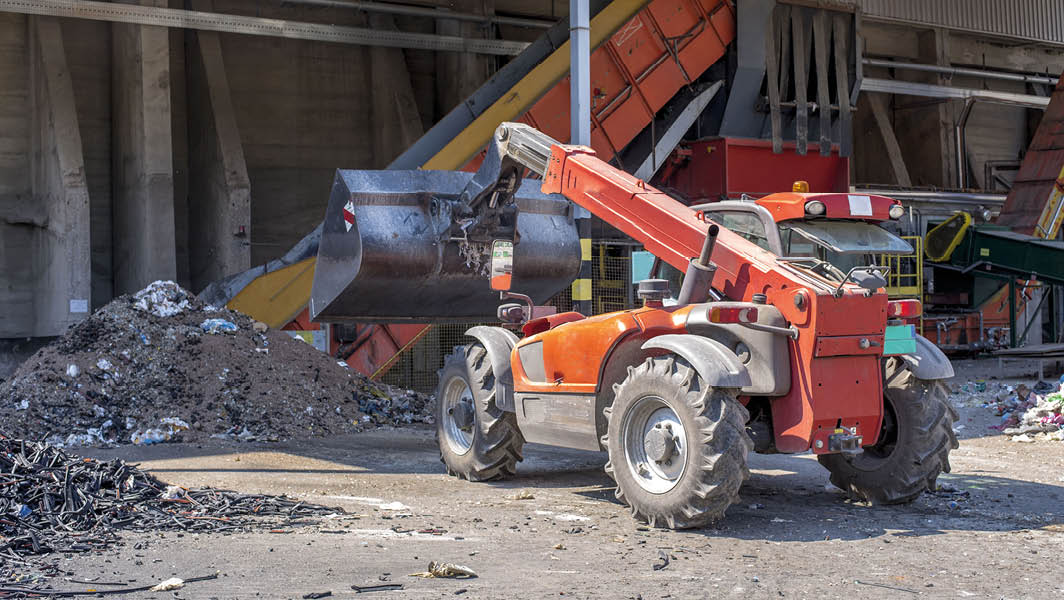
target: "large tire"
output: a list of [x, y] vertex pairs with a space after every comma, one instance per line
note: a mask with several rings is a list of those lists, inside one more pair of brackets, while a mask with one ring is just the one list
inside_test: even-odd
[[938, 474], [950, 471], [949, 452], [959, 446], [951, 424], [959, 418], [948, 402], [948, 392], [944, 382], [917, 379], [903, 359], [891, 358], [886, 362], [884, 374], [884, 418], [879, 438], [874, 446], [864, 447], [864, 453], [851, 457], [838, 454], [820, 455], [818, 461], [831, 472], [830, 481], [857, 499], [876, 504], [894, 504], [911, 502], [926, 490], [935, 490]]
[[[616, 498], [631, 508], [633, 515], [652, 526], [679, 529], [699, 527], [722, 518], [727, 508], [738, 499], [738, 492], [744, 480], [748, 478], [747, 457], [754, 445], [744, 429], [749, 413], [737, 399], [738, 389], [715, 388], [707, 385], [687, 361], [672, 355], [648, 359], [637, 367], [629, 367], [627, 379], [614, 387], [614, 403], [604, 411], [608, 421], [607, 432], [601, 441], [610, 454], [605, 470], [617, 483]], [[656, 424], [665, 426], [672, 440], [665, 451], [661, 450], [660, 440], [647, 442]], [[668, 455], [667, 462], [653, 458]]]
[[[445, 359], [436, 396], [436, 435], [442, 461], [446, 466], [449, 474], [472, 481], [483, 481], [512, 476], [516, 471], [516, 463], [522, 459], [521, 451], [524, 441], [516, 422], [516, 415], [499, 409], [495, 400], [495, 379], [486, 349], [478, 342], [457, 348]], [[467, 406], [459, 408], [463, 401]]]

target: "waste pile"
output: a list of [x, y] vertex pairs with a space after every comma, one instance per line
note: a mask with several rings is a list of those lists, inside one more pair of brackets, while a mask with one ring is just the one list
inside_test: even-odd
[[1000, 424], [992, 427], [1000, 430], [1013, 441], [1022, 442], [1032, 442], [1038, 440], [1064, 441], [1064, 375], [1056, 387], [1041, 381], [1032, 388], [1022, 383], [1016, 386], [1002, 385], [991, 400], [983, 404], [1001, 418]]
[[309, 504], [284, 497], [237, 493], [212, 489], [186, 489], [167, 485], [149, 474], [119, 460], [101, 461], [79, 457], [44, 443], [10, 439], [0, 435], [0, 571], [15, 564], [24, 564], [28, 558], [52, 553], [67, 554], [104, 550], [120, 542], [119, 531], [165, 531], [198, 532], [239, 531], [314, 523], [314, 519], [344, 513], [342, 509]]
[[0, 422], [11, 435], [67, 447], [131, 443], [147, 444], [172, 440], [194, 441], [212, 437], [263, 441], [356, 431], [368, 426], [432, 421], [430, 397], [369, 381], [336, 360], [284, 332], [273, 330], [241, 313], [206, 305], [173, 282], [155, 282], [140, 292], [115, 299], [23, 363], [10, 380], [0, 385]]

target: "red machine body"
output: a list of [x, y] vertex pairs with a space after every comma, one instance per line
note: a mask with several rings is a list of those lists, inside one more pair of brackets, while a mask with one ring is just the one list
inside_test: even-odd
[[[840, 426], [854, 429], [869, 445], [875, 442], [880, 430], [883, 409], [882, 352], [888, 305], [887, 294], [838, 284], [791, 265], [736, 234], [721, 228], [712, 257], [717, 269], [712, 286], [730, 300], [750, 302], [755, 294], [762, 294], [798, 332], [796, 339], [788, 339], [791, 380], [788, 393], [771, 398], [775, 447], [779, 452], [827, 451], [827, 437]], [[567, 313], [526, 325], [526, 336], [515, 348], [513, 360], [514, 391], [520, 393], [597, 395], [618, 377], [610, 371], [611, 360], [638, 353], [643, 341], [663, 334], [688, 332], [685, 325], [695, 305], [676, 307], [649, 307], [585, 318]], [[642, 181], [599, 160], [589, 148], [559, 145], [554, 147], [541, 189], [546, 193], [560, 193], [639, 242], [659, 258], [682, 271], [700, 251], [710, 225], [688, 207]], [[775, 206], [781, 215], [789, 215], [812, 199], [821, 200], [836, 215], [850, 202], [845, 194], [810, 194], [784, 193], [766, 199], [766, 207]], [[542, 372], [531, 378], [522, 358], [522, 350], [537, 344], [536, 361], [542, 356]], [[877, 202], [869, 220], [885, 220], [888, 203]], [[574, 357], [574, 347], [583, 351]]]
[[737, 138], [707, 138], [683, 144], [654, 181], [660, 187], [674, 190], [693, 204], [726, 199], [737, 199], [743, 194], [759, 197], [790, 188], [795, 178], [808, 181], [810, 191], [845, 193], [849, 188], [849, 159], [839, 155], [836, 148], [827, 156], [812, 152], [802, 155], [795, 153], [793, 143], [784, 143], [784, 153], [774, 154], [771, 141]]

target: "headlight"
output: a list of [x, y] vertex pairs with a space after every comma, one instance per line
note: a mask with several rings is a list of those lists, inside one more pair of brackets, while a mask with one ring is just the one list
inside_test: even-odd
[[891, 206], [889, 210], [889, 217], [896, 220], [901, 218], [905, 213], [905, 208], [900, 204], [896, 204]]
[[810, 215], [817, 216], [824, 215], [826, 210], [825, 205], [821, 201], [813, 200], [805, 204], [805, 209], [806, 213]]

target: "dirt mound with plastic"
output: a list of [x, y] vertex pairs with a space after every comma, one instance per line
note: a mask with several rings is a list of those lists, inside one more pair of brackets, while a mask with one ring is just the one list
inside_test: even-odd
[[192, 441], [212, 437], [265, 441], [351, 432], [375, 425], [432, 422], [429, 397], [371, 382], [310, 345], [281, 331], [272, 330], [240, 313], [206, 305], [172, 282], [157, 282], [137, 293], [117, 298], [26, 361], [0, 389], [0, 427], [7, 435], [27, 439], [44, 439], [55, 445], [70, 446], [134, 443], [143, 444], [173, 440]]

